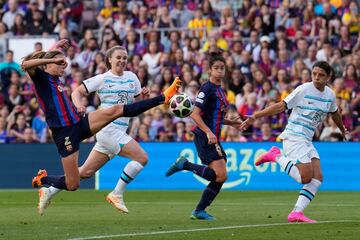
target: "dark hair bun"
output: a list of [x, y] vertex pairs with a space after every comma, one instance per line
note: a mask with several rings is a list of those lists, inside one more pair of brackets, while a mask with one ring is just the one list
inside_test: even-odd
[[221, 49], [216, 49], [218, 50], [213, 50], [208, 52], [208, 56], [210, 57], [214, 57], [221, 56], [223, 52]]

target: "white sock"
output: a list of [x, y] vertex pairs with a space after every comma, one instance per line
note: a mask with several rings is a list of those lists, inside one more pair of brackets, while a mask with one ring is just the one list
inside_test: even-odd
[[276, 162], [280, 165], [281, 169], [283, 170], [291, 177], [296, 181], [299, 183], [302, 183], [302, 181], [300, 173], [297, 167], [290, 161], [285, 157], [286, 156], [281, 155], [276, 158]]
[[124, 192], [126, 187], [138, 174], [143, 168], [143, 165], [136, 161], [130, 161], [125, 167], [117, 184], [114, 190], [113, 189], [114, 194], [118, 195], [122, 195]]
[[315, 196], [316, 192], [317, 192], [319, 187], [320, 187], [321, 183], [320, 181], [314, 178], [312, 178], [311, 182], [307, 184], [305, 184], [299, 194], [298, 200], [297, 201], [295, 205], [294, 211], [299, 212], [303, 212], [304, 210]]
[[51, 186], [47, 189], [49, 189], [49, 192], [52, 197], [54, 196], [61, 191], [63, 190], [56, 188], [52, 186]]

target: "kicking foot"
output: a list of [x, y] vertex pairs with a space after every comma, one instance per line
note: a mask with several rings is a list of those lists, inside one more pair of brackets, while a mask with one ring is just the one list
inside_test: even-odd
[[204, 210], [198, 210], [200, 211], [193, 210], [192, 212], [192, 216], [191, 214], [190, 219], [195, 220], [205, 220], [212, 221], [217, 219], [213, 216], [209, 214]]
[[165, 90], [163, 94], [164, 94], [165, 98], [164, 104], [169, 104], [170, 100], [178, 91], [181, 87], [182, 86], [182, 82], [179, 77], [176, 77], [172, 84]]
[[125, 205], [123, 198], [123, 195], [117, 195], [113, 193], [115, 192], [111, 192], [107, 195], [106, 199], [108, 202], [112, 204], [115, 208], [124, 213], [128, 214], [128, 210]]
[[32, 180], [32, 186], [35, 188], [42, 186], [41, 180], [42, 178], [47, 176], [47, 171], [44, 169], [42, 169], [38, 171], [37, 176], [35, 176]]
[[183, 170], [184, 163], [188, 161], [185, 157], [180, 156], [176, 161], [176, 162], [171, 165], [167, 171], [165, 175], [167, 176], [165, 177], [168, 177], [177, 172]]
[[272, 147], [268, 152], [264, 153], [255, 161], [255, 165], [257, 166], [267, 162], [274, 162], [276, 161], [276, 157], [281, 154], [280, 149], [277, 147]]
[[38, 207], [38, 211], [41, 216], [44, 214], [45, 209], [49, 206], [51, 202], [52, 196], [49, 189], [45, 187], [43, 187], [38, 191], [39, 193], [39, 198]]
[[301, 222], [316, 223], [316, 220], [314, 220], [310, 219], [305, 216], [304, 215], [302, 212], [298, 212], [292, 211], [288, 216], [288, 221], [291, 222]]

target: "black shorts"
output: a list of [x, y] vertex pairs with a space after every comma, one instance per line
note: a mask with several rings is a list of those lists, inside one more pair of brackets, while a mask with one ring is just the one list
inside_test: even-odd
[[78, 151], [80, 143], [85, 139], [89, 138], [93, 135], [90, 130], [88, 118], [87, 113], [85, 116], [81, 117], [79, 122], [73, 125], [64, 127], [56, 128], [51, 128], [52, 134], [53, 139], [57, 147], [59, 153], [62, 157], [66, 157]]
[[195, 134], [195, 138], [194, 141], [197, 151], [202, 163], [206, 165], [208, 165], [212, 162], [218, 160], [224, 159], [226, 162], [226, 154], [223, 149], [219, 141], [215, 144], [208, 144], [208, 140], [205, 134]]

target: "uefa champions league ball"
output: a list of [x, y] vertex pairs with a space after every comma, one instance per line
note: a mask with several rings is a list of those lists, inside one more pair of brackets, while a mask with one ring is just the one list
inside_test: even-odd
[[192, 112], [194, 108], [194, 105], [190, 97], [184, 93], [180, 93], [173, 96], [170, 100], [169, 109], [172, 114], [177, 117], [182, 118], [188, 117]]

